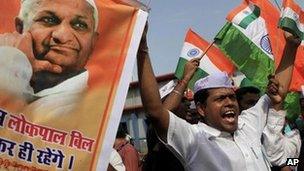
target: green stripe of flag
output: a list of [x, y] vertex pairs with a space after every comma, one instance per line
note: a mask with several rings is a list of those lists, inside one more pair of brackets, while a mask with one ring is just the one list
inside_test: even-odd
[[268, 82], [267, 76], [274, 72], [274, 61], [267, 56], [260, 48], [249, 39], [237, 28], [231, 23], [227, 23], [217, 35], [215, 39], [216, 43], [219, 47], [233, 62], [238, 68], [242, 72], [252, 81], [252, 83], [258, 86], [264, 91]]
[[[194, 74], [191, 80], [189, 81], [188, 86], [189, 88], [193, 90], [194, 85], [197, 80], [204, 77], [208, 75], [208, 73], [204, 71], [200, 68], [198, 68], [196, 72]], [[184, 58], [180, 57], [178, 63], [175, 73], [175, 75], [178, 79], [182, 79], [183, 77], [184, 67], [188, 60], [187, 60]]]
[[290, 92], [292, 93], [288, 93], [284, 101], [284, 109], [286, 109], [287, 115], [286, 113], [286, 118], [290, 121], [295, 121], [298, 117], [301, 112], [299, 98], [300, 100], [300, 94], [297, 92]]
[[279, 22], [279, 27], [286, 31], [287, 31], [293, 34], [293, 35], [297, 35], [298, 36], [303, 40], [304, 40], [304, 33], [300, 31], [298, 27], [297, 28], [297, 24], [293, 19], [286, 17], [282, 18], [281, 18]]
[[245, 29], [248, 28], [246, 27], [260, 16], [260, 8], [258, 6], [254, 5], [254, 9], [252, 13], [244, 18], [239, 24], [239, 26]]

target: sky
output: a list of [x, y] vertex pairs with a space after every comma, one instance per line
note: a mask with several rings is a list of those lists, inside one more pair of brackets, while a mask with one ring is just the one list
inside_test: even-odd
[[[174, 72], [179, 58], [179, 56], [187, 30], [191, 28], [202, 37], [208, 41], [211, 42], [216, 34], [226, 22], [225, 18], [228, 12], [240, 4], [243, 0], [151, 0], [150, 5], [151, 10], [148, 19], [149, 23], [148, 40], [148, 45], [150, 49], [150, 56], [155, 75], [158, 76]], [[295, 0], [300, 5], [304, 10], [304, 0]], [[133, 81], [137, 80], [136, 67], [133, 73]], [[142, 3], [148, 4], [150, 0], [141, 0]], [[281, 0], [276, 1], [281, 5]], [[273, 2], [275, 0], [269, 0]]]

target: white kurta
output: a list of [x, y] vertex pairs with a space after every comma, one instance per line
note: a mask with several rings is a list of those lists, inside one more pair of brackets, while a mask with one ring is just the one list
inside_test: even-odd
[[268, 113], [270, 101], [269, 97], [266, 95], [261, 97], [257, 104], [253, 107], [247, 110], [243, 111], [239, 118], [238, 125], [238, 129], [234, 132], [233, 137], [229, 134], [218, 130], [202, 123], [196, 125], [192, 125], [170, 113], [170, 119], [167, 139], [168, 145], [179, 157], [187, 170], [203, 170], [210, 171], [219, 170], [240, 171], [238, 170], [247, 171], [264, 171], [271, 170], [267, 159], [263, 152], [261, 141], [262, 132], [266, 123], [266, 118]]
[[283, 129], [285, 124], [285, 119], [286, 113], [282, 111], [281, 112], [277, 112], [271, 109], [269, 112], [267, 120], [267, 124], [263, 132], [263, 143], [265, 147], [265, 150], [270, 161], [272, 165], [279, 166], [285, 165], [287, 160], [287, 158], [298, 158], [300, 154], [301, 144], [301, 140], [300, 135], [298, 130], [293, 130], [287, 134], [283, 135], [282, 132]]
[[55, 115], [59, 115], [71, 112], [77, 105], [78, 103], [82, 98], [85, 91], [87, 87], [88, 75], [88, 71], [86, 71], [82, 73], [70, 78], [59, 84], [53, 87], [46, 89], [43, 90], [35, 94], [35, 95], [38, 99], [30, 103], [28, 107], [33, 114], [41, 114]]

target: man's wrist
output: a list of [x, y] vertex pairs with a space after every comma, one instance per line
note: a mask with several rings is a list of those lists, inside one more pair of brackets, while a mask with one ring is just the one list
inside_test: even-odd
[[189, 81], [187, 79], [183, 78], [183, 79], [178, 81], [179, 84], [187, 86]]
[[188, 85], [188, 83], [192, 78], [193, 74], [189, 75], [187, 75], [183, 76], [182, 80], [184, 80]]
[[283, 108], [282, 101], [281, 103], [277, 103], [272, 105], [272, 108], [277, 111], [283, 110]]
[[287, 49], [291, 52], [293, 52], [297, 51], [297, 47], [298, 48], [300, 44], [297, 43], [289, 40], [290, 41], [286, 41], [286, 45]]
[[174, 89], [172, 92], [182, 97], [184, 95], [182, 93], [177, 90]]

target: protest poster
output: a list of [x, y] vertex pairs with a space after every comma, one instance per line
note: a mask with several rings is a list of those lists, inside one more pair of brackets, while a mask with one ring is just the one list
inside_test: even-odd
[[[0, 169], [21, 170], [105, 170], [107, 165], [126, 96], [138, 47], [147, 16], [147, 13], [138, 8], [123, 4], [118, 0], [89, 0], [56, 0], [51, 2], [47, 0], [40, 1], [34, 6], [30, 5], [37, 0], [3, 0], [0, 9], [1, 14], [0, 19], [0, 51], [1, 57], [0, 65], [1, 69], [0, 84]], [[19, 13], [21, 3], [31, 4], [24, 7], [31, 9], [23, 15], [23, 20], [33, 21], [15, 26], [15, 18]], [[41, 62], [51, 64], [51, 68], [40, 67]], [[95, 31], [99, 33], [95, 40]]]

